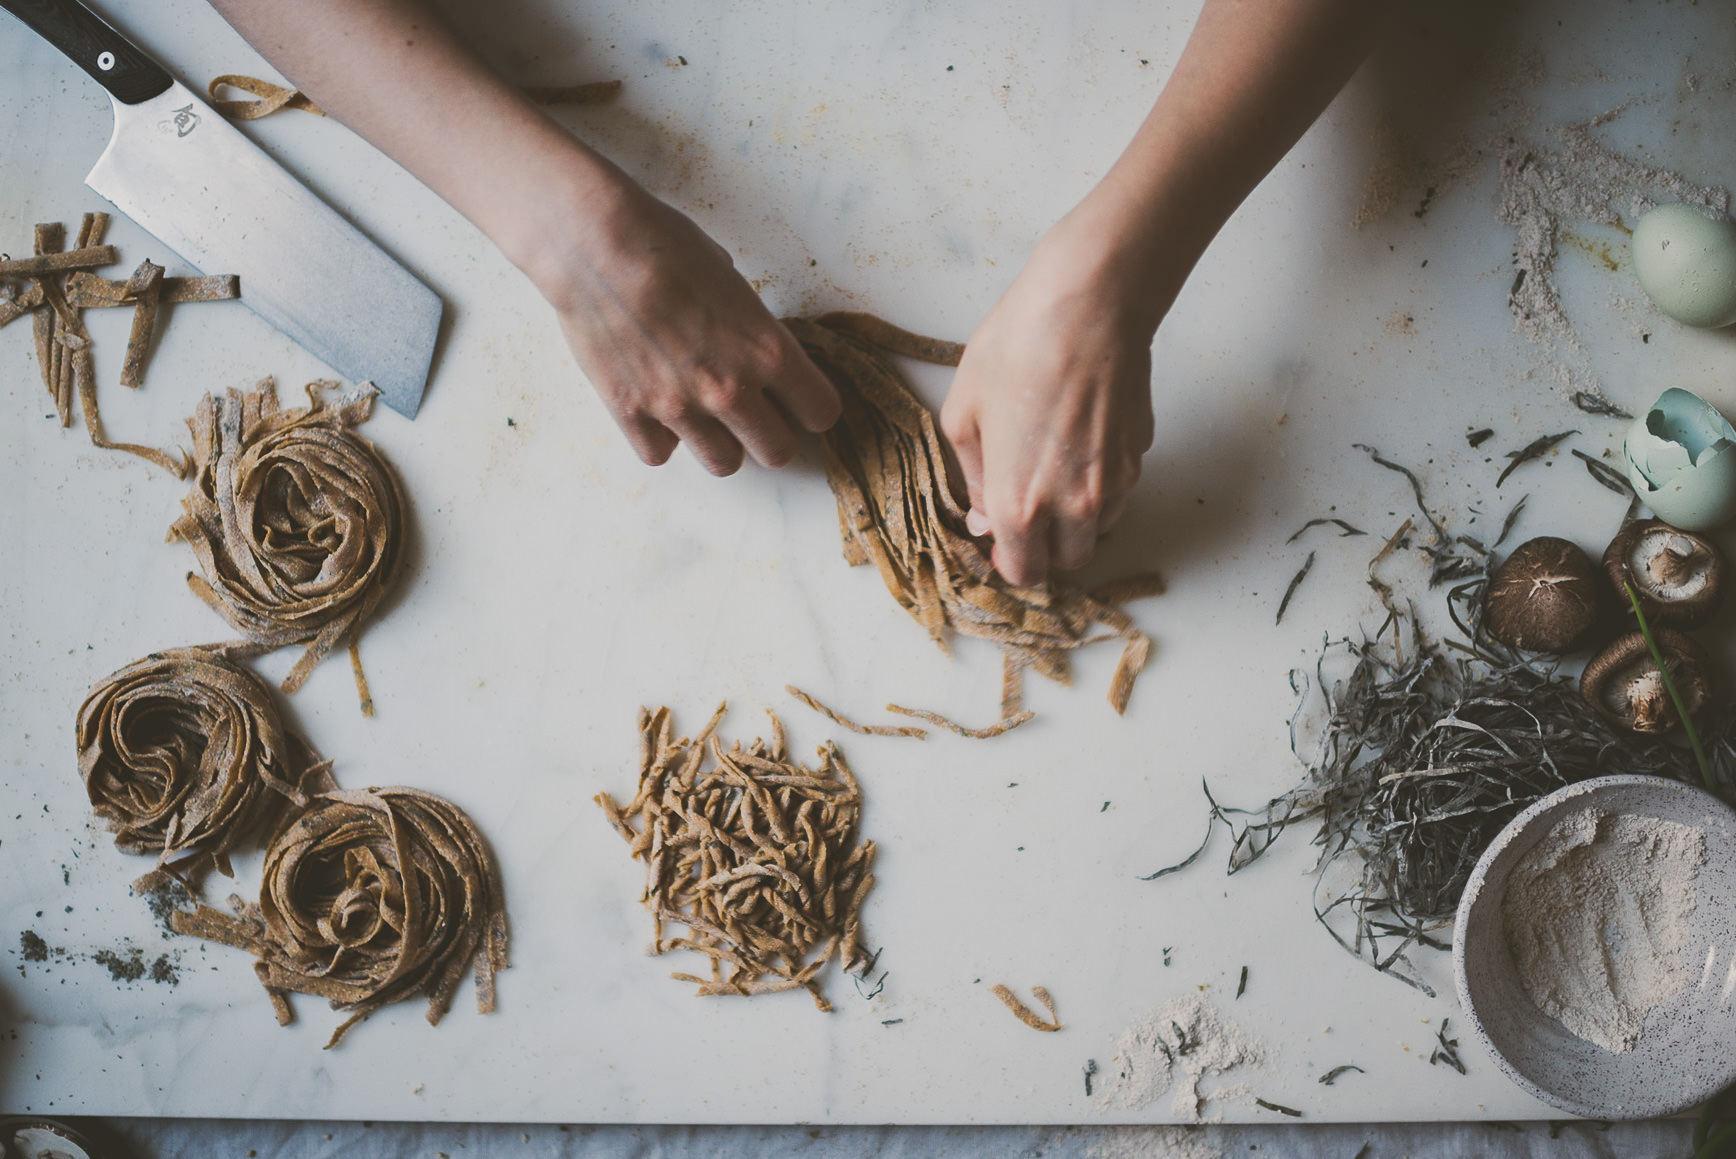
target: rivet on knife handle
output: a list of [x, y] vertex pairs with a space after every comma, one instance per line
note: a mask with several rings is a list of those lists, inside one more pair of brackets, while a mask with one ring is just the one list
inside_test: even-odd
[[168, 73], [77, 0], [0, 0], [0, 7], [5, 8], [82, 68], [119, 102], [132, 106], [164, 92], [173, 83]]

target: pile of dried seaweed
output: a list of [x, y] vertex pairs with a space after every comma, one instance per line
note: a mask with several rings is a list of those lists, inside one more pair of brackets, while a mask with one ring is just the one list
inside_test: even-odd
[[[1450, 925], [1468, 877], [1485, 848], [1507, 822], [1531, 803], [1566, 784], [1615, 773], [1651, 775], [1700, 782], [1692, 754], [1657, 738], [1618, 731], [1605, 722], [1552, 663], [1512, 651], [1490, 639], [1481, 627], [1482, 596], [1496, 548], [1511, 528], [1523, 500], [1510, 513], [1494, 546], [1449, 534], [1427, 510], [1415, 475], [1369, 451], [1377, 464], [1407, 475], [1432, 534], [1411, 544], [1430, 558], [1432, 588], [1452, 579], [1466, 580], [1446, 593], [1446, 611], [1462, 639], [1428, 639], [1413, 605], [1400, 605], [1376, 569], [1394, 550], [1411, 543], [1408, 519], [1371, 563], [1369, 581], [1388, 613], [1380, 629], [1360, 642], [1345, 639], [1324, 648], [1312, 679], [1292, 673], [1301, 719], [1311, 688], [1321, 696], [1324, 722], [1310, 752], [1292, 724], [1292, 746], [1308, 771], [1298, 786], [1256, 809], [1223, 808], [1206, 788], [1210, 811], [1207, 839], [1221, 821], [1233, 835], [1227, 870], [1233, 873], [1258, 859], [1292, 824], [1317, 823], [1316, 916], [1350, 953], [1432, 995], [1405, 954], [1415, 945], [1447, 949], [1439, 933]], [[1736, 712], [1706, 729], [1708, 751], [1720, 785], [1736, 785]], [[1350, 662], [1349, 675], [1328, 680], [1326, 667], [1342, 659]], [[1150, 875], [1158, 878], [1191, 863], [1204, 852], [1204, 844], [1184, 862]]]
[[424, 994], [428, 999], [427, 1021], [436, 1025], [449, 1009], [457, 983], [474, 962], [478, 1012], [494, 1010], [494, 975], [507, 966], [507, 920], [499, 875], [488, 847], [467, 814], [448, 801], [415, 789], [397, 787], [323, 793], [284, 823], [270, 841], [263, 870], [260, 904], [252, 907], [233, 899], [235, 917], [206, 906], [169, 915], [172, 929], [245, 949], [260, 959], [254, 967], [284, 1025], [294, 1020], [286, 993], [306, 993], [329, 999], [333, 1008], [353, 1012], [333, 1033], [326, 1047], [336, 1046], [351, 1027], [382, 1006]]
[[[944, 649], [947, 629], [993, 641], [1004, 648], [1009, 675], [1030, 667], [1064, 684], [1069, 681], [1069, 652], [1084, 643], [1119, 638], [1125, 645], [1108, 697], [1118, 713], [1124, 711], [1134, 683], [1148, 656], [1150, 641], [1118, 605], [1165, 590], [1160, 575], [1134, 575], [1089, 592], [1057, 582], [1019, 589], [997, 574], [984, 547], [967, 533], [958, 482], [933, 415], [906, 385], [888, 354], [899, 354], [944, 365], [957, 365], [963, 347], [911, 334], [867, 314], [833, 313], [810, 319], [787, 319], [785, 323], [841, 392], [843, 416], [825, 437], [827, 475], [837, 500], [845, 558], [852, 566], [874, 562], [890, 592]], [[1089, 635], [1098, 624], [1108, 631]]]
[[165, 277], [163, 268], [146, 259], [127, 280], [110, 280], [91, 271], [119, 261], [115, 247], [103, 244], [111, 217], [105, 213], [84, 214], [73, 250], [65, 250], [66, 230], [60, 222], [36, 225], [33, 257], [0, 260], [0, 326], [32, 314], [39, 371], [62, 426], [72, 425], [72, 401], [76, 394], [93, 445], [129, 452], [184, 478], [189, 468], [184, 459], [151, 447], [110, 441], [104, 434], [99, 412], [90, 335], [80, 315], [85, 308], [131, 306], [134, 312], [121, 375], [122, 386], [139, 387], [163, 304], [238, 298], [240, 294], [235, 276]]
[[[836, 953], [846, 972], [859, 972], [869, 964], [860, 934], [860, 910], [873, 882], [874, 842], [856, 843], [862, 792], [841, 754], [830, 741], [819, 749], [820, 765], [812, 770], [787, 757], [782, 726], [773, 714], [774, 740], [724, 749], [714, 733], [725, 710], [721, 705], [695, 739], [673, 739], [670, 709], [640, 710], [640, 778], [635, 798], [623, 809], [605, 792], [595, 799], [648, 871], [643, 900], [653, 917], [652, 955], [676, 949], [693, 950], [710, 958], [710, 978], [678, 972], [671, 977], [699, 985], [699, 995], [750, 995], [804, 988], [823, 1012], [831, 1009], [817, 976]], [[686, 925], [689, 937], [666, 937], [664, 923]]]
[[203, 398], [190, 425], [194, 440], [195, 481], [169, 537], [187, 542], [198, 558], [204, 576], [187, 576], [195, 593], [260, 649], [306, 643], [307, 649], [281, 685], [285, 692], [295, 692], [330, 649], [348, 643], [365, 714], [372, 715], [372, 702], [361, 674], [356, 642], [363, 624], [396, 580], [404, 554], [404, 502], [395, 475], [372, 445], [351, 429], [370, 416], [374, 395], [366, 392], [328, 401], [324, 395], [335, 383], [308, 384], [309, 407], [280, 409], [273, 381], [266, 379], [253, 390]]

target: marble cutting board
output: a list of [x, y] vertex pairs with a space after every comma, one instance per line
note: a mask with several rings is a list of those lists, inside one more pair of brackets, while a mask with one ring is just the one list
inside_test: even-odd
[[[659, 471], [639, 465], [574, 367], [545, 304], [469, 225], [338, 124], [285, 113], [247, 131], [443, 294], [449, 317], [421, 418], [381, 413], [367, 431], [399, 469], [414, 510], [414, 541], [401, 592], [362, 640], [379, 716], [360, 718], [346, 664], [325, 664], [287, 709], [348, 784], [415, 784], [458, 801], [496, 843], [513, 917], [513, 967], [499, 978], [500, 1011], [477, 1016], [468, 983], [438, 1029], [411, 1002], [379, 1013], [332, 1053], [319, 1049], [338, 1017], [309, 998], [280, 1030], [241, 953], [166, 935], [125, 885], [142, 870], [89, 819], [73, 756], [72, 715], [91, 682], [152, 650], [230, 635], [183, 586], [191, 554], [163, 541], [183, 486], [135, 460], [99, 451], [50, 420], [25, 325], [0, 341], [0, 1106], [66, 1114], [705, 1122], [1037, 1122], [1166, 1120], [1171, 1102], [1114, 1111], [1084, 1093], [1081, 1068], [1096, 1059], [1102, 1095], [1118, 1031], [1171, 998], [1199, 993], [1266, 1048], [1265, 1065], [1232, 1078], [1312, 1119], [1534, 1118], [1552, 1113], [1504, 1081], [1464, 1035], [1465, 1076], [1427, 1062], [1443, 1018], [1460, 1025], [1444, 954], [1419, 958], [1434, 999], [1354, 962], [1313, 923], [1308, 833], [1291, 833], [1263, 863], [1226, 878], [1222, 838], [1192, 869], [1148, 884], [1136, 878], [1191, 851], [1205, 824], [1202, 778], [1227, 802], [1255, 805], [1293, 784], [1291, 668], [1311, 666], [1322, 642], [1379, 622], [1362, 574], [1375, 546], [1412, 511], [1405, 484], [1350, 447], [1362, 441], [1415, 468], [1452, 528], [1483, 535], [1522, 492], [1533, 496], [1518, 530], [1601, 545], [1622, 507], [1565, 455], [1494, 485], [1504, 452], [1568, 427], [1588, 454], [1619, 446], [1621, 423], [1573, 411], [1551, 372], [1570, 359], [1633, 409], [1675, 384], [1735, 407], [1729, 336], [1687, 333], [1654, 313], [1629, 278], [1621, 234], [1580, 223], [1563, 242], [1558, 277], [1582, 346], [1548, 355], [1516, 333], [1506, 306], [1515, 234], [1494, 215], [1499, 150], [1631, 102], [1600, 134], [1612, 147], [1716, 185], [1733, 181], [1731, 27], [1718, 6], [1543, 2], [1467, 9], [1445, 27], [1405, 28], [1233, 218], [1160, 331], [1154, 380], [1159, 435], [1139, 491], [1087, 579], [1157, 566], [1171, 593], [1131, 609], [1157, 646], [1124, 719], [1103, 702], [1115, 652], [1083, 652], [1072, 688], [1031, 680], [1032, 724], [996, 742], [839, 737], [866, 787], [865, 831], [883, 850], [866, 920], [886, 983], [874, 996], [834, 973], [830, 1016], [796, 993], [743, 1002], [695, 999], [665, 975], [690, 963], [647, 959], [640, 874], [590, 798], [631, 793], [637, 707], [666, 702], [689, 731], [726, 698], [725, 736], [757, 736], [773, 707], [801, 750], [839, 733], [782, 692], [791, 682], [860, 717], [893, 700], [985, 722], [998, 705], [998, 656], [971, 640], [944, 656], [886, 595], [872, 570], [845, 567], [818, 458], [716, 482], [684, 456]], [[550, 0], [514, 0], [461, 20], [491, 60], [528, 84], [624, 79], [620, 104], [560, 115], [722, 240], [779, 312], [869, 309], [915, 329], [963, 339], [1043, 229], [1098, 177], [1154, 98], [1192, 23], [1193, 4], [641, 4], [588, 14]], [[27, 253], [31, 224], [104, 208], [81, 180], [109, 133], [106, 96], [10, 20], [0, 24], [0, 249]], [[106, 423], [113, 437], [168, 444], [200, 394], [275, 375], [286, 396], [325, 370], [237, 304], [175, 309], [137, 394], [114, 387], [127, 320], [92, 314]], [[102, 11], [185, 79], [270, 70], [202, 3], [108, 0]], [[1053, 992], [1066, 1030], [1033, 1035], [987, 994], [994, 983]], [[116, 980], [97, 954], [170, 961], [176, 982]], [[184, 265], [124, 219], [115, 222], [122, 260]], [[1369, 539], [1286, 538], [1324, 514], [1367, 529]], [[1276, 626], [1278, 599], [1310, 551], [1316, 564]], [[1272, 1117], [1243, 1098], [1206, 1105], [1232, 1120]], [[938, 404], [947, 374], [918, 369], [919, 389]], [[22, 932], [46, 939], [49, 961], [24, 961]], [[1315, 1080], [1344, 1062], [1365, 1068], [1326, 1088]], [[1394, 570], [1426, 602], [1414, 559]], [[274, 678], [294, 661], [287, 652], [258, 662]], [[256, 887], [257, 860], [242, 861], [238, 889]], [[1474, 451], [1463, 434], [1486, 425], [1497, 435]]]

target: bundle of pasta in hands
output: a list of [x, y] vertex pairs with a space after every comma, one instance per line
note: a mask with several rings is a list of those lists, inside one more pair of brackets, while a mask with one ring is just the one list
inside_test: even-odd
[[[721, 705], [697, 738], [672, 739], [671, 710], [640, 711], [640, 779], [634, 799], [623, 809], [605, 792], [595, 798], [610, 821], [646, 866], [645, 904], [652, 912], [654, 935], [650, 954], [685, 948], [710, 957], [710, 979], [679, 972], [670, 976], [699, 985], [699, 995], [750, 995], [805, 988], [821, 1011], [830, 1011], [817, 976], [835, 953], [846, 972], [860, 972], [867, 964], [860, 933], [860, 909], [873, 883], [874, 842], [856, 843], [862, 792], [839, 750], [829, 742], [819, 749], [820, 767], [811, 770], [788, 758], [781, 725], [773, 714], [774, 740], [724, 749], [714, 733], [725, 710]], [[666, 937], [665, 922], [688, 926], [688, 937]]]
[[495, 1009], [494, 974], [507, 966], [507, 919], [499, 876], [490, 851], [469, 817], [452, 803], [419, 790], [399, 787], [321, 793], [280, 827], [268, 845], [258, 906], [231, 899], [234, 917], [207, 906], [169, 916], [173, 930], [242, 948], [258, 957], [255, 969], [284, 1025], [294, 1020], [286, 995], [292, 991], [327, 998], [333, 1008], [353, 1012], [333, 1033], [326, 1047], [336, 1046], [352, 1026], [383, 1006], [420, 995], [428, 996], [427, 1021], [436, 1025], [447, 1012], [460, 979], [474, 962], [479, 1013]]
[[190, 425], [194, 440], [195, 482], [169, 535], [190, 544], [204, 575], [187, 577], [193, 591], [261, 650], [306, 643], [307, 649], [281, 685], [285, 692], [295, 692], [330, 649], [348, 643], [364, 714], [373, 713], [356, 646], [361, 627], [395, 582], [404, 556], [404, 503], [396, 477], [374, 447], [351, 429], [371, 415], [373, 392], [328, 400], [324, 393], [336, 383], [308, 384], [309, 407], [280, 409], [273, 381], [266, 379], [254, 390], [204, 397]]
[[[908, 333], [868, 314], [833, 313], [784, 321], [843, 397], [843, 417], [824, 437], [828, 479], [837, 499], [845, 557], [852, 566], [874, 562], [890, 592], [944, 649], [947, 629], [993, 641], [1005, 649], [1007, 677], [1003, 716], [1019, 712], [1017, 673], [1028, 666], [1062, 683], [1070, 682], [1069, 651], [1093, 640], [1119, 637], [1126, 642], [1108, 696], [1117, 712], [1124, 712], [1135, 680], [1149, 655], [1150, 641], [1118, 605], [1164, 591], [1163, 579], [1154, 573], [1137, 575], [1088, 591], [1053, 581], [1037, 587], [1014, 587], [995, 572], [987, 550], [966, 531], [961, 487], [933, 414], [909, 388], [889, 356], [895, 354], [944, 365], [957, 365], [964, 347]], [[1093, 625], [1102, 625], [1108, 632], [1090, 636]]]

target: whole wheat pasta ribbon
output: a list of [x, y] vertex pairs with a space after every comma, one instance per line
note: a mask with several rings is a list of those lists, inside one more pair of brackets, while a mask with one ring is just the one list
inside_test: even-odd
[[488, 847], [469, 817], [453, 803], [416, 789], [395, 787], [321, 793], [273, 835], [263, 868], [260, 903], [231, 917], [208, 907], [171, 915], [172, 928], [247, 949], [260, 959], [255, 968], [285, 1023], [293, 1018], [284, 994], [294, 992], [327, 998], [334, 1009], [352, 1012], [326, 1045], [336, 1046], [351, 1027], [384, 1005], [426, 995], [428, 1022], [436, 1025], [449, 1009], [458, 981], [474, 966], [478, 1012], [494, 1010], [496, 973], [507, 966], [507, 916], [498, 872]]
[[[237, 120], [254, 120], [287, 108], [305, 111], [323, 117], [325, 112], [301, 91], [248, 75], [224, 74], [213, 78], [207, 86], [211, 106], [224, 116]], [[250, 94], [253, 99], [220, 97], [220, 91], [227, 87]]]
[[162, 651], [125, 667], [98, 682], [78, 711], [76, 729], [80, 771], [93, 809], [114, 832], [116, 845], [127, 852], [157, 855], [159, 867], [194, 883], [213, 867], [230, 874], [227, 855], [246, 838], [290, 807], [305, 804], [304, 783], [322, 770], [306, 743], [282, 726], [270, 690], [260, 679], [209, 647]]
[[[194, 441], [194, 484], [169, 535], [190, 544], [203, 573], [187, 577], [190, 587], [253, 644], [267, 649], [305, 643], [306, 651], [281, 685], [286, 693], [299, 689], [319, 660], [342, 642], [354, 647], [361, 628], [397, 579], [404, 555], [404, 504], [397, 478], [373, 446], [350, 429], [371, 414], [372, 393], [328, 401], [323, 392], [336, 384], [310, 383], [307, 408], [281, 409], [269, 378], [252, 391], [204, 397], [190, 423]], [[373, 711], [357, 665], [365, 714]]]
[[1154, 573], [1127, 578], [1102, 596], [1056, 581], [1033, 587], [1013, 587], [994, 570], [987, 550], [966, 531], [962, 487], [933, 414], [909, 388], [888, 355], [898, 354], [956, 366], [963, 347], [912, 334], [866, 314], [839, 313], [784, 321], [842, 396], [843, 417], [824, 437], [827, 475], [837, 502], [845, 558], [852, 565], [874, 563], [889, 591], [944, 649], [949, 630], [994, 641], [1006, 651], [1014, 678], [1026, 666], [1064, 683], [1070, 680], [1068, 653], [1089, 640], [1092, 626], [1101, 624], [1126, 643], [1108, 695], [1117, 712], [1125, 710], [1135, 678], [1148, 657], [1150, 642], [1117, 605], [1124, 600], [1161, 593], [1164, 581]]
[[[860, 910], [873, 882], [874, 842], [857, 840], [862, 796], [858, 782], [834, 744], [820, 747], [818, 767], [809, 768], [788, 758], [781, 725], [772, 714], [773, 740], [724, 748], [714, 733], [723, 712], [722, 705], [696, 739], [672, 738], [671, 710], [640, 711], [641, 754], [639, 780], [634, 798], [624, 807], [604, 792], [595, 798], [611, 825], [647, 865], [643, 902], [653, 915], [652, 955], [687, 949], [710, 958], [710, 977], [677, 972], [670, 977], [697, 984], [699, 996], [749, 996], [799, 988], [807, 990], [821, 1011], [831, 1010], [818, 977], [834, 955], [847, 973], [865, 973], [872, 961], [862, 943]], [[666, 936], [665, 923], [687, 925], [687, 937]]]

